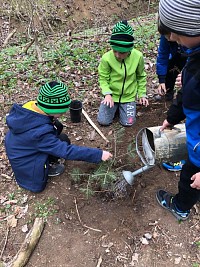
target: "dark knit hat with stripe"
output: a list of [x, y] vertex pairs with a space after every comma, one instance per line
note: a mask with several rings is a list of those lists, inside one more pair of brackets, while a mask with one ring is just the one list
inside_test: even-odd
[[70, 96], [69, 95], [67, 86], [61, 82], [51, 81], [53, 82], [47, 83], [41, 87], [37, 98], [37, 106], [46, 113], [49, 114], [55, 114], [64, 113], [69, 110], [69, 106], [71, 102]]
[[160, 22], [161, 26], [166, 28], [169, 32], [173, 32], [184, 36], [192, 36], [190, 37], [200, 36], [200, 0], [160, 0], [159, 7], [159, 12]]
[[133, 48], [133, 39], [134, 41], [133, 34], [133, 30], [126, 20], [124, 20], [119, 22], [113, 27], [112, 34], [110, 39], [109, 42], [113, 50], [120, 52], [128, 52], [132, 50]]

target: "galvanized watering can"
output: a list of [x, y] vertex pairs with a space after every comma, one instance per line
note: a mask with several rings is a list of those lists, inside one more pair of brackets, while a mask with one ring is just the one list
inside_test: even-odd
[[123, 175], [128, 184], [132, 185], [134, 181], [135, 175], [139, 174], [155, 166], [156, 162], [160, 162], [162, 160], [175, 161], [179, 161], [182, 159], [186, 159], [187, 155], [186, 138], [185, 124], [178, 124], [171, 129], [166, 129], [161, 132], [160, 130], [161, 126], [152, 127], [146, 128], [141, 129], [137, 134], [136, 139], [136, 149], [137, 153], [141, 160], [144, 166], [137, 170], [133, 172], [127, 171], [123, 171]]

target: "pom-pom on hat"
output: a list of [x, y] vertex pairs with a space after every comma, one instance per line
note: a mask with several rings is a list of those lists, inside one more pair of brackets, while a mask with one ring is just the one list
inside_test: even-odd
[[160, 0], [159, 7], [159, 14], [161, 25], [161, 26], [166, 28], [169, 32], [173, 32], [184, 36], [192, 36], [190, 37], [200, 36], [200, 1], [198, 0]]
[[41, 87], [37, 98], [37, 106], [46, 113], [49, 114], [55, 114], [64, 113], [69, 110], [69, 106], [71, 102], [70, 96], [69, 95], [67, 86], [61, 82], [51, 81], [53, 82], [47, 83]]
[[134, 41], [133, 34], [133, 30], [126, 20], [124, 20], [119, 22], [113, 27], [112, 34], [110, 39], [109, 42], [113, 50], [120, 52], [128, 52], [132, 50], [133, 48], [133, 39]]

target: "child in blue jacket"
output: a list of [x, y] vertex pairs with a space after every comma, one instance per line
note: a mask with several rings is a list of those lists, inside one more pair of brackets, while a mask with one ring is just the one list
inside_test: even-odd
[[174, 88], [177, 76], [182, 70], [186, 63], [187, 58], [188, 57], [184, 56], [185, 48], [180, 45], [176, 42], [169, 41], [168, 38], [163, 35], [161, 35], [158, 49], [158, 53], [156, 63], [156, 72], [159, 80], [158, 93], [161, 95], [165, 95], [165, 100], [168, 101], [172, 100], [174, 95]]
[[177, 194], [173, 194], [164, 190], [158, 190], [156, 197], [159, 204], [164, 208], [170, 211], [177, 219], [182, 220], [188, 219], [191, 209], [197, 202], [200, 196], [200, 67], [200, 29], [199, 25], [200, 19], [199, 13], [200, 9], [200, 2], [196, 0], [160, 0], [159, 13], [160, 18], [159, 25], [159, 30], [162, 35], [164, 31], [168, 31], [168, 35], [171, 41], [175, 41], [181, 45], [187, 47], [188, 60], [182, 72], [182, 90], [178, 92], [176, 100], [171, 106], [168, 112], [166, 120], [163, 123], [161, 130], [163, 130], [167, 127], [176, 124], [185, 119], [188, 155], [188, 158], [181, 171]]
[[6, 135], [5, 141], [6, 151], [14, 173], [16, 181], [20, 187], [35, 192], [43, 191], [47, 183], [48, 176], [55, 176], [64, 172], [64, 167], [62, 164], [58, 164], [58, 159], [61, 158], [69, 160], [76, 160], [85, 161], [93, 163], [98, 163], [102, 160], [104, 161], [109, 159], [113, 156], [108, 152], [95, 148], [83, 147], [70, 144], [70, 141], [67, 135], [61, 133], [63, 126], [57, 119], [68, 110], [71, 101], [69, 96], [67, 87], [63, 83], [52, 81], [54, 82], [47, 83], [41, 87], [36, 101], [30, 101], [23, 105], [14, 104], [6, 120], [9, 130]]

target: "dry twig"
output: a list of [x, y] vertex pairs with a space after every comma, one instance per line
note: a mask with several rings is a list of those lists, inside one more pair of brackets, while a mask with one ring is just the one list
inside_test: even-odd
[[79, 214], [77, 202], [75, 196], [74, 199], [76, 210], [78, 217], [79, 221], [83, 227], [84, 227], [91, 230], [98, 232], [103, 232], [101, 230], [90, 227], [84, 224], [81, 219]]
[[30, 42], [25, 45], [22, 49], [22, 53], [28, 54], [27, 53], [28, 50], [35, 41], [35, 39], [32, 39]]
[[17, 28], [16, 28], [10, 33], [9, 34], [6, 38], [2, 46], [2, 47], [6, 47], [6, 45], [7, 45], [9, 41], [15, 33], [17, 30]]
[[10, 227], [8, 225], [7, 229], [5, 239], [4, 245], [1, 252], [0, 256], [0, 260], [1, 260], [5, 249], [7, 244], [9, 232], [10, 231]]
[[100, 256], [98, 260], [97, 266], [95, 267], [100, 267], [100, 266], [102, 262], [102, 256]]
[[85, 117], [88, 121], [99, 134], [108, 144], [109, 142], [109, 141], [100, 130], [93, 122], [88, 115], [84, 109], [82, 109], [82, 112]]

